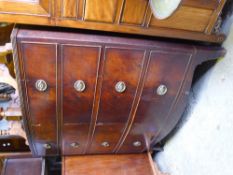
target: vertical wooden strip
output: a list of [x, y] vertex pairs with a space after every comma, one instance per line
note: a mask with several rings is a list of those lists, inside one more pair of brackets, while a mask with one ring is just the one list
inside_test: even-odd
[[143, 24], [144, 27], [147, 28], [150, 26], [150, 23], [153, 16], [149, 3], [148, 4], [145, 16]]
[[122, 16], [125, 3], [125, 0], [118, 0], [117, 8], [115, 18], [115, 23], [119, 24], [121, 20]]
[[208, 25], [206, 28], [205, 33], [208, 34], [212, 34], [213, 30], [218, 19], [221, 14], [221, 12], [226, 2], [226, 0], [220, 0], [218, 7], [216, 8], [211, 17]]
[[62, 82], [63, 82], [62, 77], [62, 67], [63, 61], [61, 61], [61, 46], [57, 44], [56, 46], [57, 48], [56, 54], [57, 59], [56, 73], [56, 97], [57, 115], [57, 140], [58, 154], [61, 154], [62, 136], [61, 137], [62, 125], [62, 109], [63, 111], [62, 105], [63, 101], [62, 100]]
[[78, 0], [77, 5], [77, 19], [83, 19], [84, 15], [85, 7], [85, 0]]
[[99, 54], [99, 59], [98, 70], [96, 78], [96, 85], [94, 99], [93, 108], [92, 112], [91, 121], [89, 129], [88, 138], [86, 139], [88, 139], [85, 151], [84, 152], [85, 155], [89, 150], [91, 146], [95, 131], [96, 123], [98, 114], [100, 98], [101, 97], [101, 93], [103, 77], [104, 58], [105, 51], [105, 47], [102, 47]]

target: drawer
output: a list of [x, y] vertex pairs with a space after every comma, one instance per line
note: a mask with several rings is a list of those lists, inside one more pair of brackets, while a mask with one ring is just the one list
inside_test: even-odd
[[80, 124], [66, 124], [63, 126], [62, 139], [62, 155], [78, 155], [83, 154], [86, 152], [88, 140], [89, 127], [89, 123], [85, 124], [84, 123]]
[[62, 54], [62, 60], [61, 58], [62, 66], [62, 83], [63, 105], [63, 123], [66, 124], [73, 123], [71, 124], [78, 123], [90, 123], [92, 114], [92, 110], [94, 99], [98, 70], [99, 63], [100, 59], [101, 49], [99, 46], [95, 46], [69, 45], [63, 45], [61, 50]]
[[[57, 45], [53, 44], [33, 43], [27, 42], [21, 43], [21, 57], [22, 71], [23, 69], [21, 80], [23, 84], [26, 91], [27, 97], [23, 100], [27, 101], [25, 108], [28, 113], [27, 119], [30, 125], [30, 133], [33, 133], [32, 141], [35, 147], [39, 156], [41, 152], [43, 156], [45, 152], [42, 145], [46, 143], [43, 142], [48, 140], [54, 142], [53, 144], [56, 145], [57, 139], [57, 115], [56, 117], [57, 109], [56, 103], [57, 99], [57, 75], [56, 71], [57, 57], [56, 53], [57, 51]], [[54, 149], [53, 153], [57, 151]], [[40, 143], [42, 139], [43, 143]]]
[[121, 136], [123, 131], [122, 131], [125, 125], [124, 123], [118, 123], [120, 124], [114, 123], [112, 124], [97, 124], [97, 126], [95, 128], [95, 134], [92, 140], [90, 150], [86, 153], [93, 154], [110, 154], [114, 152], [114, 149], [117, 144], [117, 143]]

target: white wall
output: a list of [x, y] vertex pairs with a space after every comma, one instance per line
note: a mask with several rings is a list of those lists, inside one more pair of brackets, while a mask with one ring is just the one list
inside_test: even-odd
[[189, 108], [185, 115], [185, 119], [176, 133], [166, 144], [163, 152], [159, 153], [155, 158], [157, 163], [162, 171], [169, 173], [172, 175], [233, 175], [233, 27], [232, 25], [230, 34], [224, 44], [224, 46], [227, 50], [227, 54], [224, 59], [220, 61], [205, 74], [193, 87], [193, 93], [190, 97]]

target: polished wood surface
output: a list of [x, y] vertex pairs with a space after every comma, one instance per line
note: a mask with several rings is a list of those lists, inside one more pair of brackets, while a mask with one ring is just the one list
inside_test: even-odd
[[[35, 155], [55, 155], [59, 153], [63, 155], [96, 154], [127, 153], [140, 153], [150, 150], [173, 129], [180, 118], [186, 105], [194, 71], [196, 66], [209, 59], [215, 59], [224, 55], [225, 51], [220, 47], [208, 47], [178, 43], [172, 43], [161, 41], [86, 34], [74, 32], [43, 28], [37, 29], [23, 26], [13, 31], [14, 48], [19, 50], [15, 54], [15, 61], [17, 76], [21, 94], [26, 129], [30, 146]], [[48, 89], [43, 92], [36, 90], [35, 83], [39, 78], [47, 81]], [[85, 82], [86, 88], [81, 92], [75, 90], [74, 83], [78, 80]], [[126, 86], [125, 92], [117, 92], [115, 86], [119, 82], [124, 82]], [[167, 93], [160, 95], [156, 91], [163, 84], [167, 89]]]
[[30, 174], [39, 175], [45, 175], [45, 164], [44, 159], [40, 158], [11, 158], [9, 159], [5, 159], [3, 169], [1, 175], [32, 175]]
[[[43, 43], [39, 44], [23, 43], [20, 48], [22, 55], [22, 62], [23, 66], [22, 68], [25, 73], [24, 77], [21, 81], [25, 83], [25, 88], [30, 99], [28, 99], [28, 107], [30, 111], [30, 117], [26, 119], [31, 122], [31, 130], [34, 140], [37, 154], [41, 155], [50, 154], [48, 153], [57, 154], [57, 136], [56, 129], [57, 131], [56, 104], [57, 82], [56, 75], [56, 71], [57, 55], [56, 57], [57, 48], [56, 44], [49, 44]], [[43, 79], [49, 84], [47, 92], [40, 92], [35, 89], [35, 84], [38, 79]], [[44, 144], [49, 144], [52, 148], [48, 150], [44, 149]], [[42, 64], [43, 60], [46, 60], [46, 64]]]
[[154, 164], [152, 160], [151, 155], [150, 155], [146, 153], [142, 154], [135, 154], [129, 155], [131, 154], [121, 155], [101, 155], [85, 156], [81, 156], [63, 157], [62, 168], [62, 175], [103, 175], [101, 174], [110, 175], [125, 175], [123, 174], [132, 175], [162, 175], [157, 169]]
[[183, 0], [179, 7], [172, 16], [164, 20], [157, 20], [152, 14], [149, 4], [149, 0], [69, 0], [42, 0], [38, 2], [12, 1], [4, 1], [0, 0], [0, 21], [26, 24], [59, 26], [77, 28], [95, 30], [116, 32], [154, 36], [159, 36], [173, 38], [178, 38], [203, 41], [216, 42], [222, 43], [225, 37], [222, 33], [215, 33], [214, 29], [217, 21], [225, 4], [226, 0]]

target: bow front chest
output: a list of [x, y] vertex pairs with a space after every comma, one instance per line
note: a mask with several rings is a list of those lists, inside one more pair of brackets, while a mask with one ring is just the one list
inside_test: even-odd
[[88, 34], [77, 32], [50, 30], [46, 28], [36, 29], [24, 27], [19, 27], [13, 31], [13, 37], [15, 53], [15, 62], [23, 109], [26, 128], [31, 149], [37, 156], [54, 155], [107, 154], [116, 153], [139, 153], [151, 150], [155, 144], [165, 137], [174, 127], [180, 118], [185, 106], [189, 92], [195, 67], [204, 61], [217, 58], [225, 54], [221, 47], [206, 47], [151, 40], [120, 37], [96, 34]]

